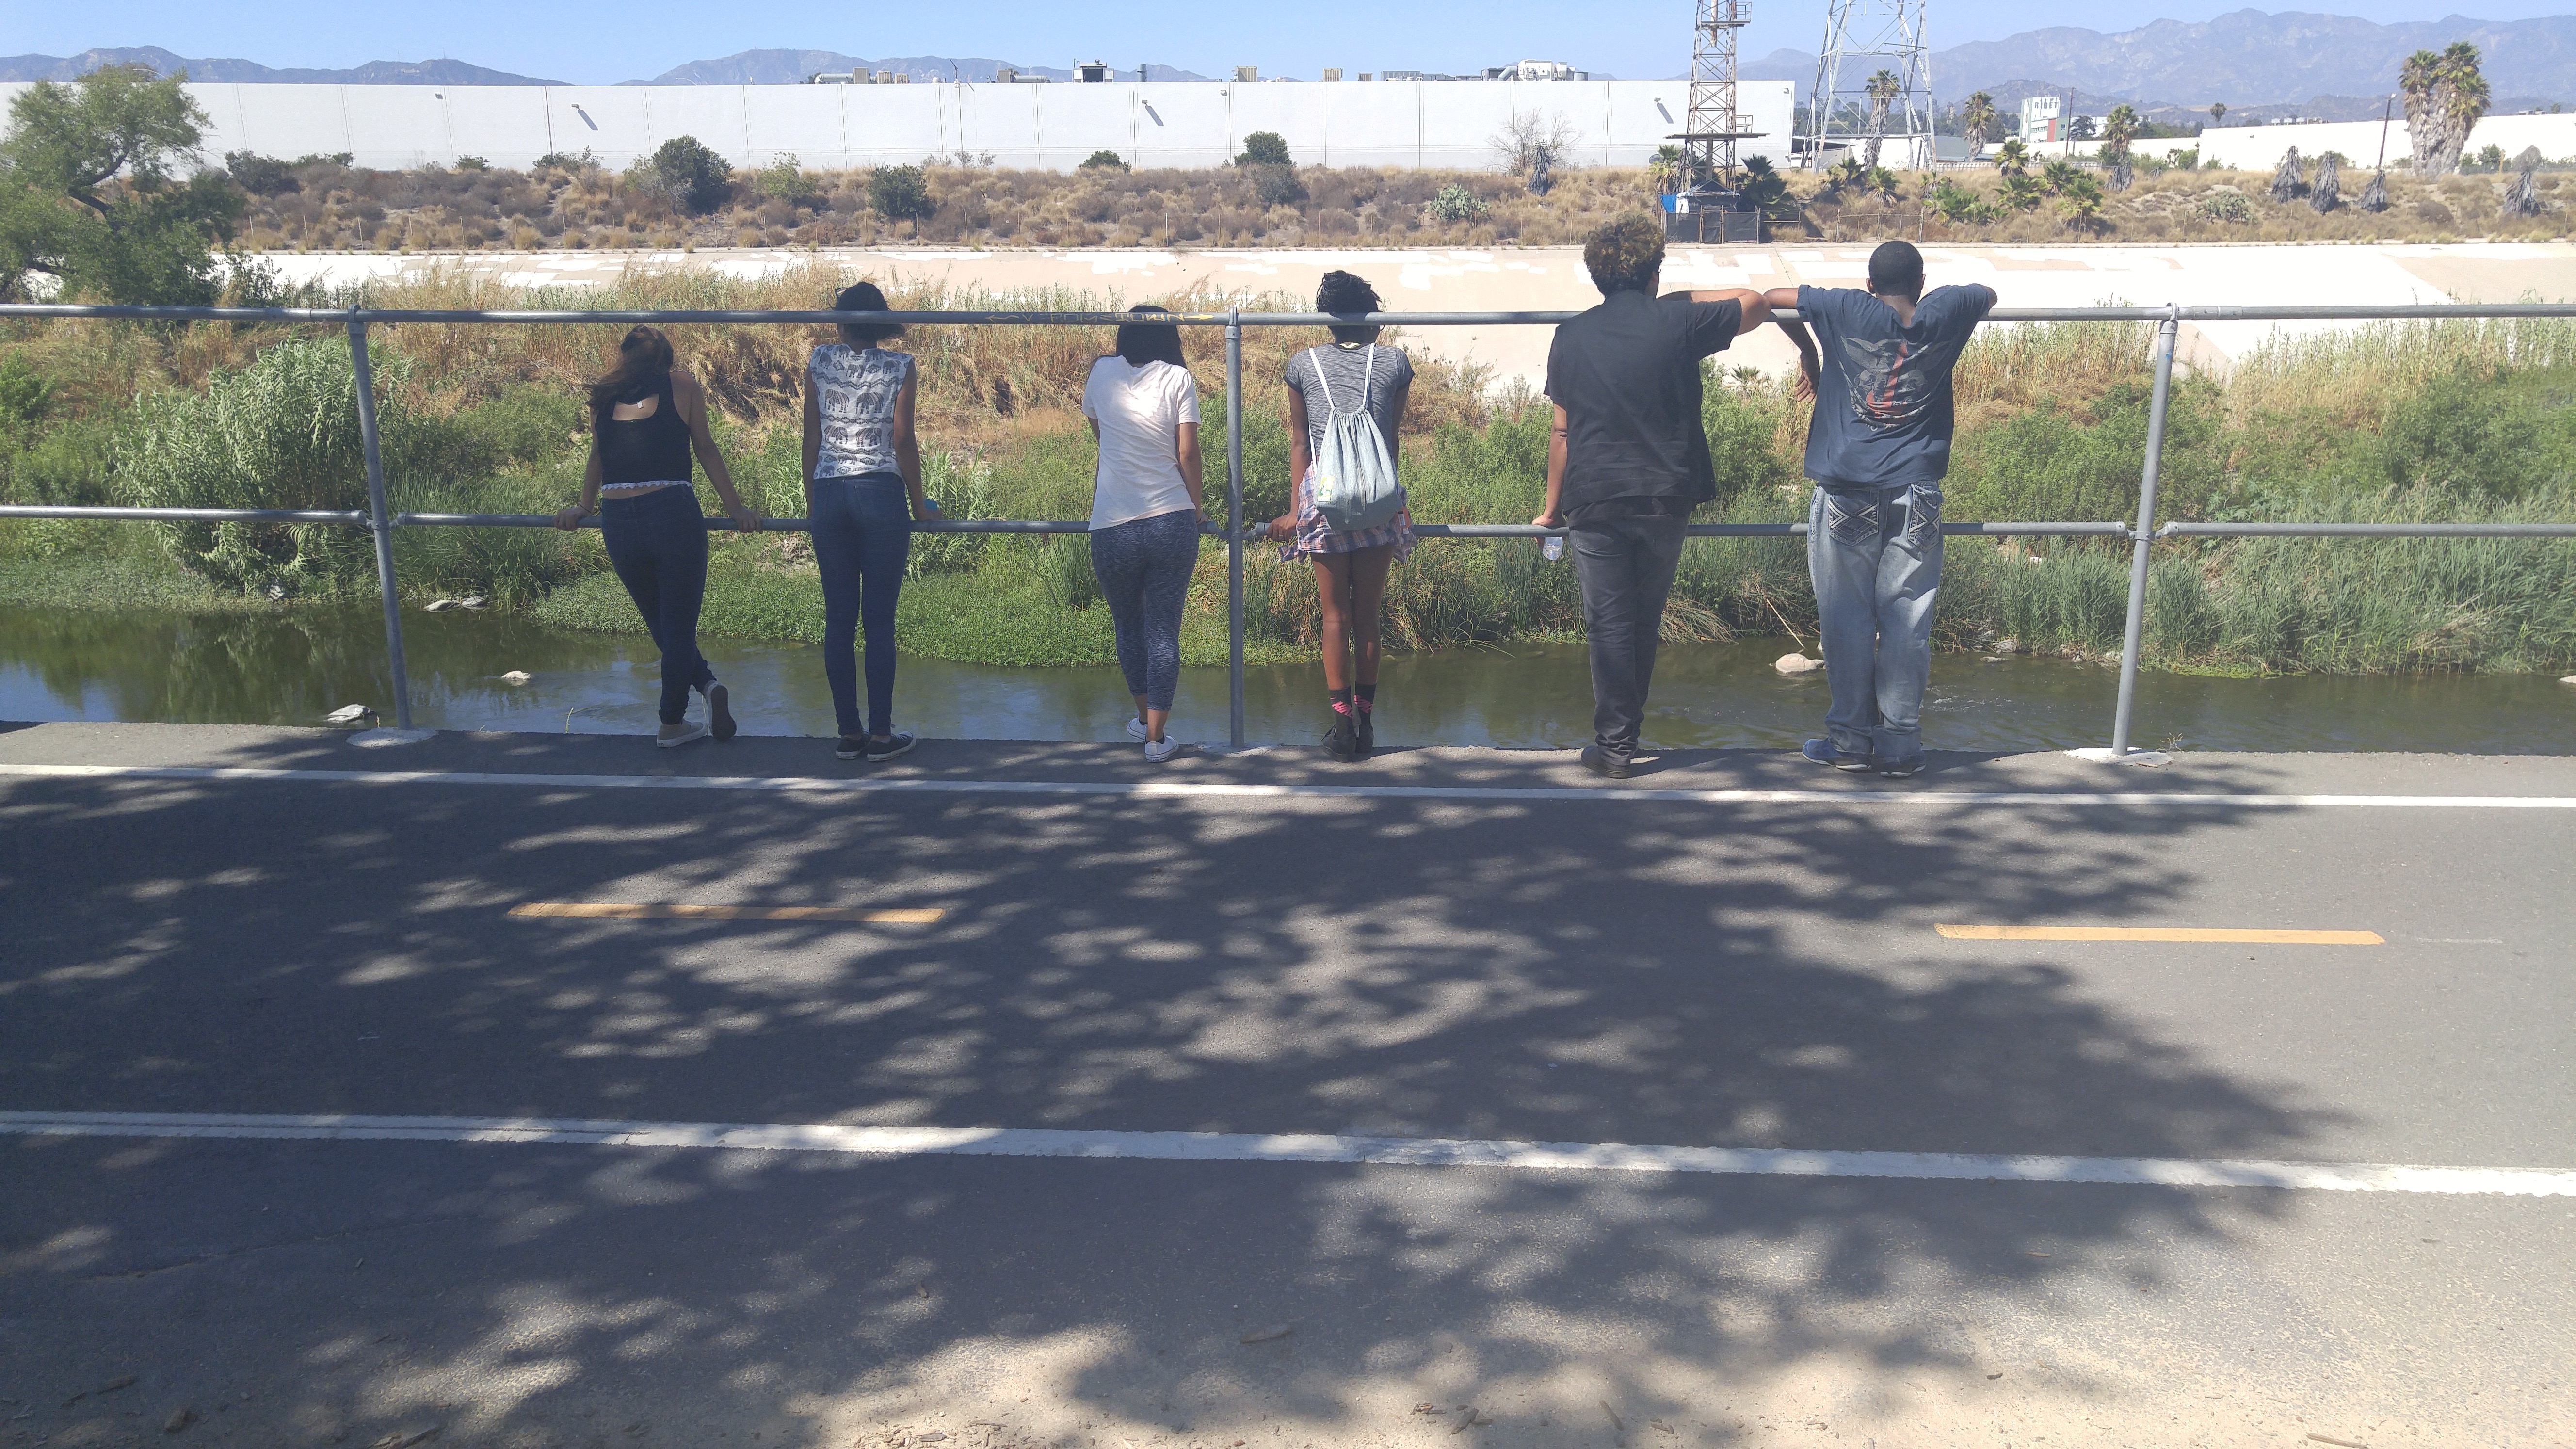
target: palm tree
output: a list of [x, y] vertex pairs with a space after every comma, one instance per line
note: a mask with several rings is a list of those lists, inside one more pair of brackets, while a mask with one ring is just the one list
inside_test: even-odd
[[2417, 51], [2405, 61], [2400, 76], [2416, 170], [2422, 176], [2442, 176], [2456, 169], [2471, 129], [2487, 110], [2492, 96], [2480, 70], [2480, 54], [2472, 44], [2463, 41], [2452, 43], [2441, 52]]
[[1866, 84], [1866, 93], [1869, 99], [1869, 134], [1865, 147], [1863, 164], [1865, 168], [1876, 168], [1879, 163], [1881, 150], [1890, 110], [1902, 87], [1900, 80], [1892, 71], [1881, 69], [1871, 76]]
[[2209, 108], [2213, 126], [2220, 124], [2228, 108], [2223, 101], [2214, 103]]
[[1959, 115], [1965, 137], [1971, 145], [1971, 161], [1981, 158], [1985, 144], [1992, 136], [1999, 118], [1990, 93], [1978, 90], [1968, 98]]
[[2105, 118], [2098, 157], [2110, 166], [2108, 184], [2112, 191], [2126, 191], [2132, 182], [2130, 149], [2139, 127], [2139, 118], [2133, 106], [2124, 103], [2114, 107]]
[[1998, 149], [1996, 162], [2000, 175], [2006, 178], [2020, 177], [2027, 174], [2029, 155], [2026, 145], [2020, 137], [2013, 137], [2005, 140]]

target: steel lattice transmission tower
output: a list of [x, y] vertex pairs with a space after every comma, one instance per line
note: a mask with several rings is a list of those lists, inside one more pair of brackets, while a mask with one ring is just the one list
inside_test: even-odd
[[1749, 7], [1744, 0], [1697, 0], [1694, 52], [1685, 132], [1680, 134], [1689, 171], [1684, 189], [1735, 187], [1736, 142], [1759, 134], [1746, 130], [1738, 92], [1738, 36], [1749, 20]]
[[1811, 170], [1824, 167], [1826, 147], [1848, 147], [1860, 152], [1863, 160], [1910, 169], [1928, 169], [1934, 162], [1933, 101], [1925, 36], [1926, 0], [1829, 0], [1827, 26], [1803, 132], [1803, 164]]

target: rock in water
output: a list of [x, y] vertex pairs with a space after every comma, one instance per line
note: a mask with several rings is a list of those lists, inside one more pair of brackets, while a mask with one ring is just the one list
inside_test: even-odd
[[532, 676], [526, 671], [513, 670], [498, 676], [503, 682], [516, 686], [531, 683]]
[[460, 607], [470, 610], [479, 610], [485, 608], [489, 602], [488, 597], [479, 594], [467, 596], [457, 601]]
[[2565, 686], [2576, 686], [2576, 675], [2569, 675], [2561, 678], [2559, 682]]
[[1823, 660], [1806, 657], [1801, 653], [1792, 653], [1781, 656], [1775, 663], [1775, 667], [1780, 674], [1791, 676], [1806, 674], [1824, 668]]
[[425, 606], [425, 611], [433, 613], [445, 611], [457, 607], [457, 601], [451, 598], [441, 598], [431, 602]]
[[325, 717], [325, 723], [335, 726], [354, 727], [363, 725], [376, 717], [373, 709], [362, 704], [352, 704], [333, 711]]

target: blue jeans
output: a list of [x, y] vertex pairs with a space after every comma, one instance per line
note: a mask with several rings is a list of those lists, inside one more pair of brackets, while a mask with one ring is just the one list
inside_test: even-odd
[[812, 537], [825, 602], [824, 665], [841, 735], [863, 734], [857, 707], [856, 634], [864, 627], [868, 706], [864, 734], [890, 735], [893, 687], [896, 668], [896, 613], [913, 528], [907, 490], [899, 473], [883, 472], [813, 480], [808, 490]]
[[1942, 559], [1941, 492], [1937, 484], [1831, 493], [1818, 486], [1811, 504], [1808, 550], [1830, 692], [1827, 734], [1836, 751], [1895, 762], [1922, 755], [1920, 715], [1929, 669], [1929, 643]]
[[695, 636], [704, 597], [709, 548], [702, 514], [692, 488], [678, 484], [629, 497], [605, 496], [600, 506], [604, 541], [614, 570], [629, 593], [661, 652], [662, 675], [659, 714], [664, 725], [684, 719], [690, 690], [714, 684], [715, 676], [699, 651]]
[[1114, 624], [1116, 652], [1130, 695], [1144, 696], [1148, 710], [1170, 710], [1175, 699], [1180, 662], [1179, 635], [1189, 586], [1199, 554], [1199, 520], [1196, 510], [1186, 509], [1092, 530], [1087, 536], [1093, 567]]

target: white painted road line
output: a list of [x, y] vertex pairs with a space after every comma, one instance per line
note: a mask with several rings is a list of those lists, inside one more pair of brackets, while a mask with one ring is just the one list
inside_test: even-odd
[[892, 1156], [940, 1155], [1493, 1168], [1521, 1170], [2095, 1184], [2192, 1188], [2240, 1188], [2530, 1197], [2576, 1197], [2576, 1171], [2333, 1163], [1722, 1148], [1307, 1135], [611, 1121], [573, 1119], [0, 1111], [0, 1135], [593, 1145], [612, 1148], [790, 1151]]
[[2411, 795], [2247, 794], [2220, 792], [1975, 792], [1928, 789], [1785, 790], [1361, 785], [1275, 785], [1210, 781], [1003, 781], [875, 777], [861, 778], [591, 775], [587, 774], [332, 770], [299, 768], [0, 764], [0, 778], [310, 783], [377, 786], [404, 785], [499, 786], [522, 789], [630, 789], [838, 795], [865, 794], [1074, 796], [1153, 799], [1295, 800], [1311, 799], [1434, 800], [1458, 802], [1775, 804], [1881, 807], [2009, 806], [2495, 809], [2576, 810], [2576, 797]]

